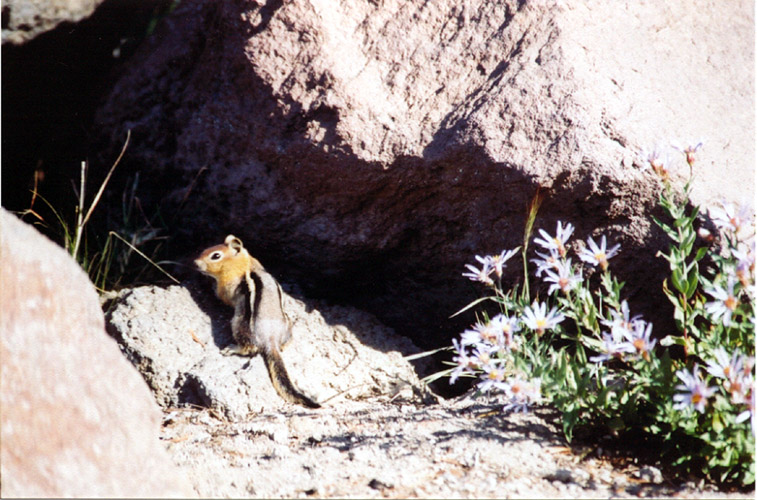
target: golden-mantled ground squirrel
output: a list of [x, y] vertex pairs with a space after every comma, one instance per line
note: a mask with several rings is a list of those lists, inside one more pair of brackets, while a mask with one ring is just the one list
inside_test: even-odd
[[263, 356], [274, 388], [283, 399], [312, 408], [319, 408], [320, 404], [306, 396], [293, 385], [283, 362], [280, 352], [291, 338], [292, 334], [290, 322], [283, 310], [281, 288], [277, 281], [266, 271], [259, 261], [252, 257], [243, 246], [242, 241], [232, 235], [228, 235], [223, 244], [214, 246], [204, 250], [195, 263], [201, 272], [213, 277], [216, 281], [216, 294], [227, 305], [234, 307], [234, 313], [231, 323], [233, 337], [236, 343], [223, 351], [227, 354], [234, 354], [254, 356], [259, 353]]

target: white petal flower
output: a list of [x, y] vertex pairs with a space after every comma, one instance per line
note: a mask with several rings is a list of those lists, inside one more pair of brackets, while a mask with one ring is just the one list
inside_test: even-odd
[[732, 250], [732, 256], [736, 261], [736, 276], [744, 287], [747, 287], [754, 283], [755, 259], [755, 240], [753, 240], [749, 243], [743, 243], [736, 249]]
[[490, 320], [490, 326], [499, 333], [497, 337], [498, 342], [497, 346], [498, 350], [517, 350], [518, 346], [518, 342], [514, 334], [519, 331], [520, 327], [516, 318], [507, 316], [502, 314], [499, 314]]
[[587, 241], [587, 247], [580, 252], [579, 257], [582, 260], [595, 266], [599, 265], [602, 270], [606, 270], [609, 264], [608, 260], [617, 254], [620, 248], [620, 244], [617, 244], [608, 250], [607, 245], [606, 238], [603, 234], [600, 245], [597, 245], [591, 236]]
[[516, 247], [515, 249], [511, 250], [503, 250], [500, 254], [492, 256], [488, 256], [488, 264], [492, 271], [498, 278], [502, 277], [504, 268], [506, 262], [516, 254], [520, 247]]
[[[713, 351], [715, 358], [716, 359], [707, 361], [707, 371], [712, 375], [719, 378], [729, 379], [736, 371], [740, 371], [741, 359], [736, 357], [737, 353], [734, 353], [734, 358], [731, 358], [724, 347], [720, 346]], [[735, 363], [740, 363], [737, 365], [733, 364]]]
[[675, 373], [684, 384], [676, 386], [676, 390], [685, 391], [674, 395], [672, 400], [677, 401], [673, 408], [680, 409], [693, 408], [703, 414], [709, 397], [714, 394], [716, 389], [707, 386], [700, 376], [698, 365], [695, 365], [692, 373], [684, 369]]
[[624, 335], [627, 341], [622, 344], [629, 352], [634, 353], [635, 358], [641, 357], [647, 361], [651, 360], [651, 353], [657, 343], [657, 339], [651, 339], [651, 334], [653, 325], [642, 320], [637, 320], [632, 323], [632, 328], [625, 331]]
[[535, 378], [529, 381], [519, 377], [513, 377], [506, 382], [505, 391], [511, 401], [504, 407], [504, 411], [516, 410], [515, 411], [527, 412], [529, 405], [541, 402], [541, 378]]
[[686, 158], [687, 163], [691, 166], [695, 163], [695, 159], [694, 155], [703, 145], [703, 141], [698, 141], [696, 145], [692, 146], [690, 145], [683, 147], [677, 145], [673, 145], [673, 147], [684, 154]]
[[673, 173], [673, 166], [668, 154], [663, 158], [659, 151], [659, 147], [649, 152], [643, 150], [641, 153], [643, 164], [642, 171], [650, 168], [664, 181], [668, 181], [671, 177]]
[[553, 270], [546, 270], [547, 275], [544, 279], [544, 281], [551, 283], [547, 293], [551, 295], [553, 292], [560, 291], [566, 293], [575, 288], [579, 283], [583, 281], [581, 275], [573, 272], [570, 258], [565, 261], [558, 261], [558, 263]]
[[465, 266], [468, 270], [468, 272], [461, 275], [466, 277], [473, 281], [478, 281], [483, 283], [487, 285], [493, 285], [494, 283], [492, 279], [489, 276], [492, 270], [491, 268], [482, 257], [476, 255], [476, 259], [483, 263], [481, 270], [470, 264], [466, 264]]
[[522, 319], [523, 323], [529, 328], [533, 330], [540, 336], [547, 330], [555, 328], [560, 322], [564, 320], [564, 315], [558, 312], [553, 306], [547, 313], [547, 303], [539, 303], [535, 301], [531, 306], [524, 308]]
[[468, 354], [466, 347], [458, 343], [456, 339], [452, 339], [453, 349], [456, 355], [453, 360], [457, 365], [450, 376], [450, 385], [454, 384], [459, 377], [473, 375], [474, 373], [475, 360]]
[[506, 388], [505, 378], [506, 374], [504, 368], [492, 365], [484, 366], [484, 372], [481, 377], [481, 381], [477, 385], [477, 387], [483, 394], [493, 389], [505, 390]]
[[746, 229], [749, 225], [752, 218], [750, 207], [746, 204], [739, 206], [734, 203], [723, 200], [720, 206], [709, 208], [709, 214], [714, 224], [723, 232], [737, 235]]
[[538, 278], [545, 272], [549, 270], [557, 268], [559, 264], [560, 260], [559, 254], [555, 251], [548, 254], [545, 254], [538, 252], [535, 253], [542, 259], [531, 259], [531, 262], [535, 264], [537, 267], [535, 274]]
[[533, 241], [551, 252], [555, 252], [563, 258], [567, 252], [565, 245], [572, 234], [574, 230], [573, 224], [567, 223], [564, 227], [561, 221], [558, 221], [556, 235], [552, 236], [544, 230], [540, 228], [539, 233], [543, 238], [535, 238]]
[[631, 331], [633, 327], [633, 323], [641, 319], [641, 315], [630, 316], [630, 312], [627, 301], [623, 300], [620, 305], [621, 306], [620, 311], [614, 310], [615, 309], [610, 310], [611, 320], [601, 320], [601, 323], [610, 328], [614, 339], [618, 341], [626, 336], [626, 333]]
[[736, 282], [734, 277], [728, 276], [727, 289], [717, 285], [704, 288], [704, 292], [716, 299], [705, 304], [706, 311], [711, 315], [713, 320], [723, 317], [723, 325], [727, 327], [730, 326], [732, 315], [739, 303], [737, 295], [734, 290]]
[[611, 333], [603, 333], [603, 351], [598, 356], [594, 356], [588, 359], [594, 363], [608, 361], [614, 358], [623, 359], [624, 354], [636, 351], [633, 347], [624, 342], [618, 342]]

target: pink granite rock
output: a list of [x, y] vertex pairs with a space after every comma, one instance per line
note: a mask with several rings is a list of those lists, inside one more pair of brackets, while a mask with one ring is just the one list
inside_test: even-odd
[[0, 210], [2, 268], [0, 272], [0, 302], [2, 309], [0, 320], [0, 400], [2, 497], [185, 497], [193, 494], [192, 488], [172, 462], [159, 440], [160, 412], [143, 379], [119, 351], [117, 343], [105, 333], [103, 316], [95, 289], [75, 262], [60, 248], [4, 210]]

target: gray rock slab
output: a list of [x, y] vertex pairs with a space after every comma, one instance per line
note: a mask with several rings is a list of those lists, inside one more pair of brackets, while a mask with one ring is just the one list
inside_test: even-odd
[[[208, 293], [198, 295], [206, 313], [197, 303], [187, 287], [175, 286], [164, 288], [150, 286], [124, 290], [111, 303], [107, 314], [108, 330], [118, 341], [124, 353], [141, 372], [154, 392], [158, 402], [165, 408], [189, 404], [212, 408], [233, 420], [288, 405], [274, 392], [262, 357], [225, 356], [220, 351], [231, 342], [229, 319], [231, 310], [222, 306]], [[396, 334], [368, 314], [353, 309], [323, 304], [334, 322], [341, 316], [352, 325], [360, 325], [352, 329], [340, 323], [328, 323], [318, 309], [307, 310], [304, 303], [285, 294], [284, 307], [293, 324], [293, 339], [282, 353], [290, 377], [301, 390], [326, 403], [333, 398], [363, 399], [367, 397], [414, 398], [422, 391], [415, 369], [402, 356], [420, 352], [409, 340]]]

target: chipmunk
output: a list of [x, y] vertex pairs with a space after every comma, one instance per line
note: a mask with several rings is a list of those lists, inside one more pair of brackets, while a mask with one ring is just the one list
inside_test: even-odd
[[282, 307], [282, 290], [275, 278], [266, 271], [260, 262], [251, 256], [237, 237], [228, 234], [223, 244], [205, 249], [194, 262], [201, 272], [214, 278], [216, 282], [216, 293], [220, 300], [235, 309], [231, 324], [233, 337], [236, 343], [223, 350], [225, 354], [235, 354], [253, 356], [259, 353], [263, 356], [274, 389], [284, 400], [312, 408], [319, 408], [320, 404], [300, 392], [291, 382], [280, 353], [292, 336], [291, 325]]

